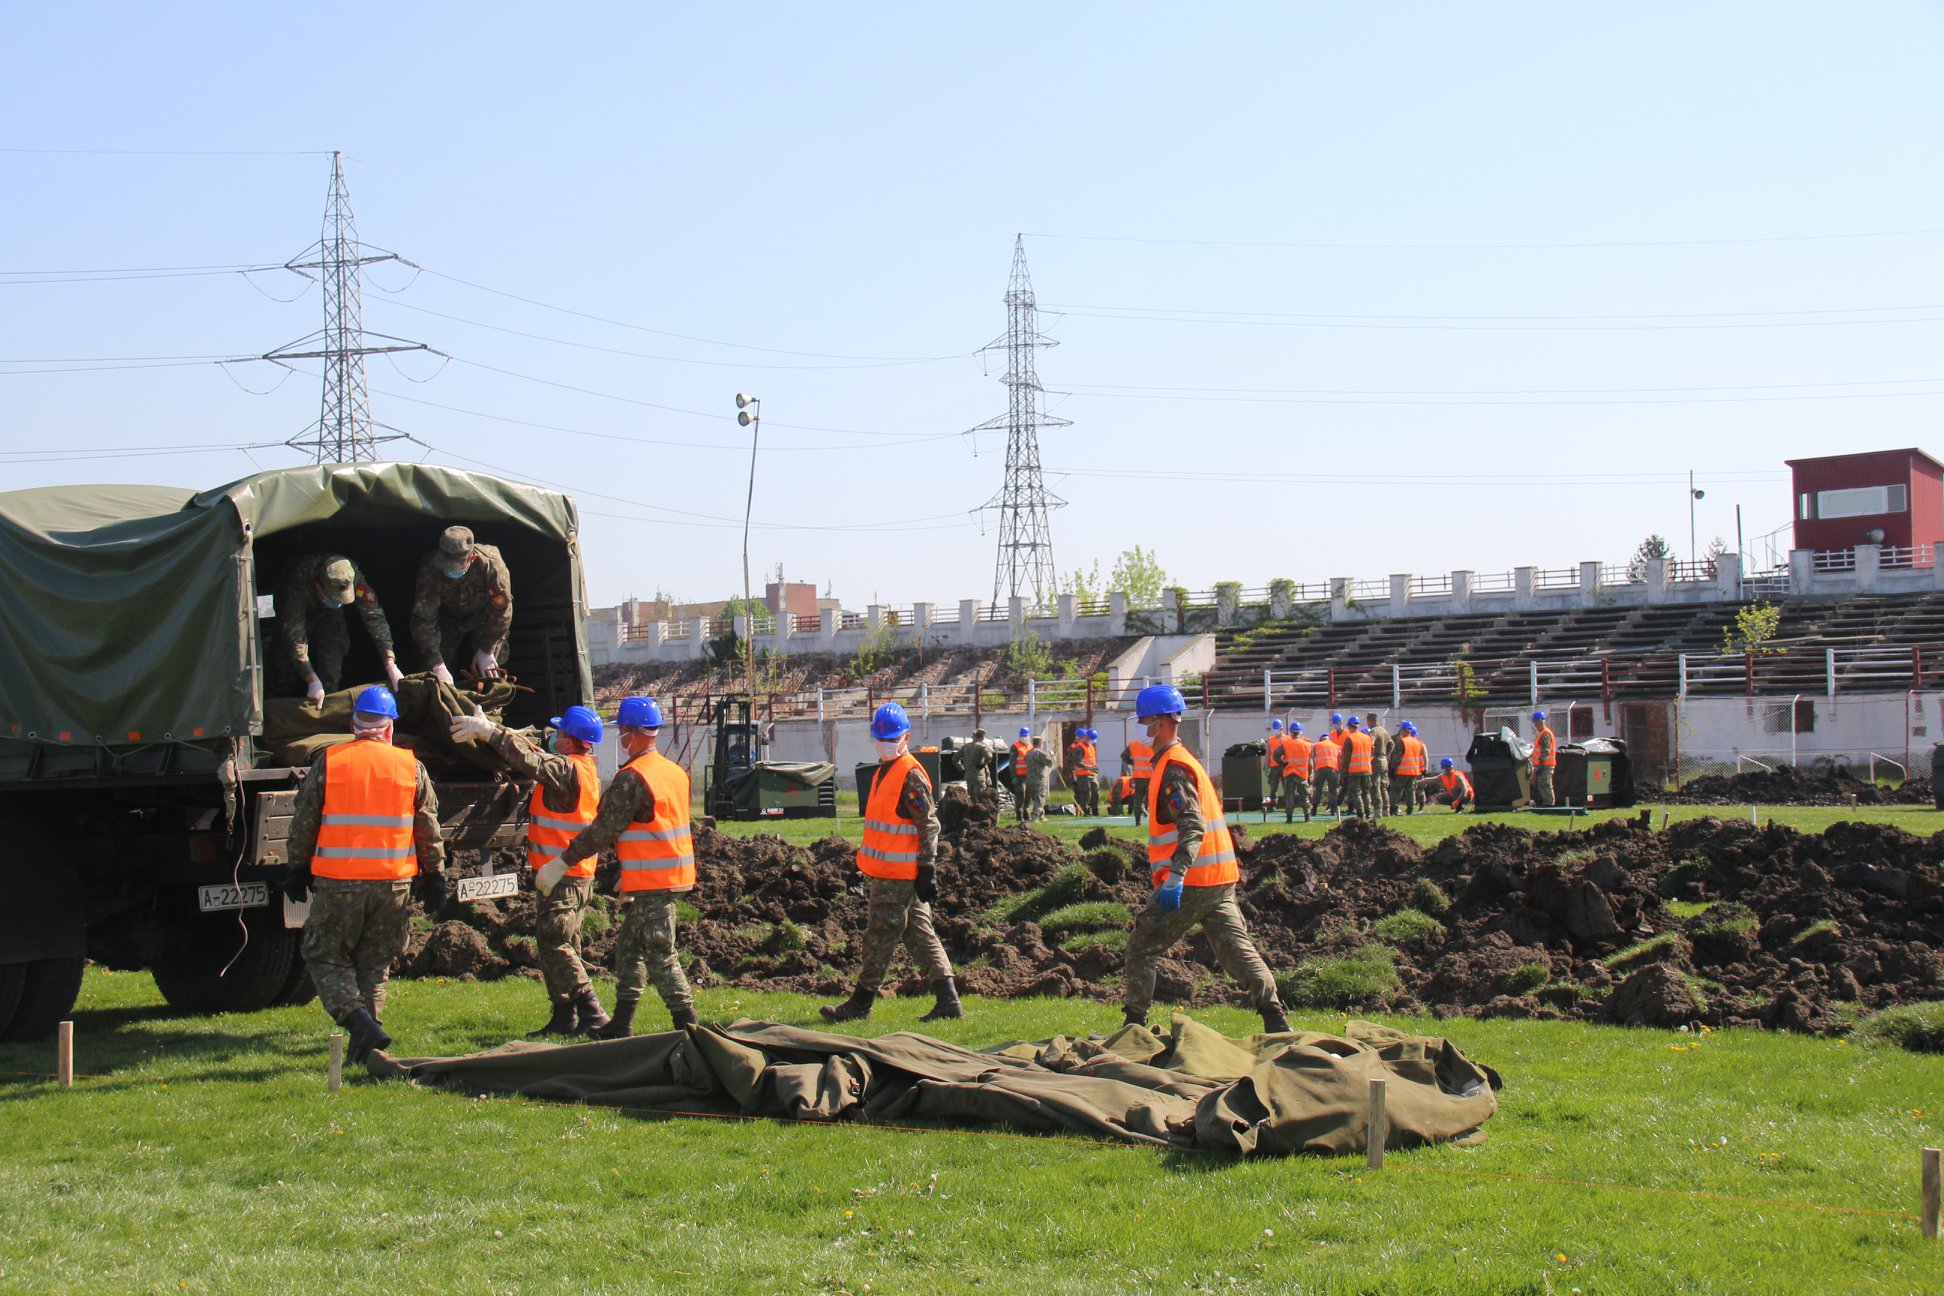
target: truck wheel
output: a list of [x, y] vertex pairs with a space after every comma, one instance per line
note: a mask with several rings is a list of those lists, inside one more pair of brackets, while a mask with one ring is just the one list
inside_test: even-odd
[[23, 965], [26, 970], [19, 999], [11, 1020], [0, 1039], [8, 1041], [38, 1040], [52, 1035], [58, 1023], [70, 1017], [79, 993], [86, 960], [81, 956], [39, 960]]
[[[270, 1006], [300, 1006], [308, 1003], [316, 997], [316, 989], [310, 977], [307, 966], [300, 954], [293, 959], [291, 974]], [[301, 932], [293, 932], [293, 936], [297, 938], [301, 947]]]
[[246, 918], [248, 940], [237, 950], [244, 934], [237, 931], [234, 918], [194, 924], [179, 932], [151, 968], [159, 991], [172, 1007], [191, 1013], [255, 1012], [272, 1005], [286, 989], [294, 964], [302, 964], [298, 953], [299, 933], [283, 929], [280, 918], [274, 926], [259, 914]]
[[16, 1013], [24, 987], [29, 964], [25, 963], [0, 964], [0, 1038], [5, 1038], [5, 1033]]

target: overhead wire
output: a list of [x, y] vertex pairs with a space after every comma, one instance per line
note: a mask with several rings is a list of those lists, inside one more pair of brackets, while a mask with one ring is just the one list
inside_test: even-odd
[[1728, 330], [1876, 326], [1944, 322], [1944, 315], [1910, 316], [1896, 318], [1783, 320], [1749, 320], [1736, 322], [1651, 324], [1633, 323], [1562, 324], [1558, 323], [1513, 324], [1509, 323], [1466, 324], [1438, 322], [1401, 323], [1349, 320], [1282, 319], [1238, 316], [1142, 313], [1050, 306], [1045, 308], [1073, 318], [1114, 319], [1134, 322], [1294, 329], [1380, 331], [1510, 332], [1724, 331]]
[[1477, 251], [1486, 250], [1565, 250], [1777, 244], [1927, 236], [1944, 233], [1944, 227], [1919, 227], [1906, 229], [1791, 235], [1745, 236], [1649, 240], [1430, 242], [1271, 241], [1194, 239], [1035, 232], [1023, 232], [1023, 237], [1065, 241], [1213, 247], [1396, 251], [1425, 250]]

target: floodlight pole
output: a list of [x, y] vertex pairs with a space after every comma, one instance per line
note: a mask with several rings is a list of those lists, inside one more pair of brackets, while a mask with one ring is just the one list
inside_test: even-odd
[[760, 429], [760, 399], [744, 394], [737, 394], [738, 422], [752, 429], [751, 459], [743, 536], [744, 613], [748, 630], [745, 640], [745, 690], [751, 709], [751, 719], [754, 720], [753, 663], [756, 622], [752, 606], [749, 561], [749, 535], [751, 515], [753, 511], [753, 488]]

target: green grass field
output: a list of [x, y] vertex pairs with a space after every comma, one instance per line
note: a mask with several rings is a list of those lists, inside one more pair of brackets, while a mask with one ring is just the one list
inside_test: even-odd
[[[1485, 1145], [1398, 1152], [1374, 1175], [1358, 1159], [1237, 1162], [1062, 1138], [707, 1121], [494, 1099], [365, 1082], [325, 1094], [326, 1020], [317, 1006], [214, 1019], [172, 1016], [146, 976], [89, 971], [76, 1019], [79, 1080], [72, 1091], [11, 1073], [0, 1084], [0, 1192], [10, 1204], [0, 1238], [0, 1290], [10, 1293], [577, 1292], [1397, 1292], [1401, 1293], [1936, 1292], [1944, 1289], [1944, 1251], [1917, 1229], [1919, 1148], [1934, 1142], [1944, 1063], [1937, 1058], [1750, 1031], [1693, 1036], [1556, 1023], [1387, 1021], [1450, 1036], [1507, 1078]], [[387, 1023], [410, 1054], [456, 1053], [493, 1045], [545, 1015], [535, 983], [396, 983]], [[1113, 1005], [1057, 1000], [971, 1002], [968, 1017], [935, 1032], [967, 1045], [1112, 1028]], [[814, 1023], [813, 1000], [713, 990], [699, 996], [703, 1015]], [[0, 1045], [0, 1073], [50, 1070], [50, 1045]], [[884, 1004], [871, 1030], [910, 1029], [928, 1000]], [[1240, 1034], [1254, 1021], [1238, 1010], [1210, 1010], [1203, 1019]], [[1297, 1023], [1335, 1030], [1340, 1018]]]

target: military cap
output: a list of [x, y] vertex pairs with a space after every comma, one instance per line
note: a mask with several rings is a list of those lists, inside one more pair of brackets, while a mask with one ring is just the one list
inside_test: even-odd
[[449, 572], [463, 572], [474, 553], [475, 543], [473, 532], [467, 527], [454, 525], [445, 529], [440, 538], [439, 549], [442, 567]]
[[334, 557], [318, 572], [317, 583], [321, 590], [337, 595], [341, 602], [348, 602], [352, 595], [356, 580], [356, 567], [350, 560], [342, 557]]

